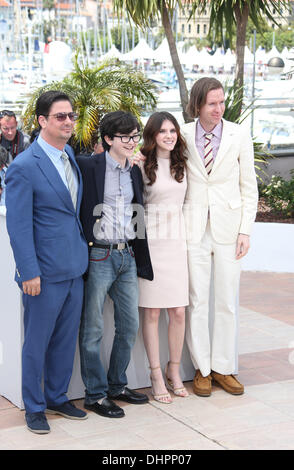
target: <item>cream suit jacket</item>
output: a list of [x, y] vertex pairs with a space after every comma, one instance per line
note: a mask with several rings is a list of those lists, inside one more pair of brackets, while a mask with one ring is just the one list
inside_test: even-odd
[[216, 242], [223, 244], [230, 244], [235, 242], [239, 233], [250, 235], [251, 229], [255, 219], [257, 207], [258, 195], [256, 176], [254, 166], [254, 156], [252, 140], [248, 132], [242, 126], [222, 119], [223, 125], [221, 142], [212, 170], [208, 177], [203, 161], [200, 156], [195, 143], [195, 134], [197, 121], [182, 125], [181, 132], [187, 143], [187, 149], [186, 156], [188, 157], [187, 168], [188, 185], [184, 209], [188, 242], [199, 243], [207, 226], [208, 213], [210, 220], [212, 235]]

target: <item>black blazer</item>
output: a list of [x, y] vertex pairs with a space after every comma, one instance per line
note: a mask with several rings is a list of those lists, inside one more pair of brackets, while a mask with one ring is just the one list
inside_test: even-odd
[[[100, 216], [93, 215], [93, 210], [97, 204], [102, 204], [104, 200], [104, 192], [106, 164], [105, 152], [89, 156], [78, 156], [76, 160], [81, 171], [83, 182], [83, 194], [80, 212], [80, 217], [84, 232], [89, 247], [90, 249], [95, 241], [93, 230], [98, 217]], [[153, 272], [145, 229], [145, 238], [135, 238], [133, 247], [137, 268], [138, 276], [149, 280], [153, 280]], [[131, 171], [131, 176], [133, 187], [134, 197], [132, 202], [142, 206], [142, 213], [144, 213], [143, 204], [143, 181], [141, 171], [135, 164]]]

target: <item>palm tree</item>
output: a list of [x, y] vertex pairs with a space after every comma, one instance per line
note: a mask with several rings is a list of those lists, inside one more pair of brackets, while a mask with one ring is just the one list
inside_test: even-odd
[[272, 22], [277, 23], [273, 16], [273, 7], [277, 12], [283, 8], [289, 8], [287, 0], [113, 0], [114, 6], [118, 13], [126, 10], [131, 18], [139, 27], [143, 28], [150, 27], [153, 20], [161, 17], [162, 22], [168, 42], [173, 65], [178, 79], [181, 102], [183, 110], [183, 114], [185, 122], [190, 121], [185, 111], [188, 101], [188, 93], [181, 64], [179, 60], [170, 20], [177, 6], [180, 8], [190, 6], [191, 12], [190, 20], [195, 14], [198, 8], [202, 13], [209, 5], [211, 9], [210, 22], [210, 31], [215, 27], [216, 33], [223, 33], [223, 29], [226, 29], [228, 34], [232, 37], [233, 31], [233, 25], [236, 24], [237, 34], [236, 55], [237, 59], [235, 81], [237, 86], [241, 91], [239, 109], [239, 113], [241, 112], [244, 69], [244, 56], [246, 36], [246, 29], [249, 17], [251, 18], [257, 30], [260, 30], [259, 25], [264, 15], [268, 17]]
[[280, 12], [282, 8], [289, 8], [287, 0], [209, 0], [185, 0], [192, 5], [192, 17], [198, 8], [203, 12], [209, 5], [211, 10], [210, 17], [210, 31], [214, 28], [216, 33], [222, 34], [224, 28], [231, 39], [233, 32], [233, 25], [236, 25], [236, 65], [235, 82], [240, 91], [239, 114], [241, 111], [243, 94], [244, 72], [244, 57], [246, 41], [246, 28], [250, 17], [257, 30], [259, 30], [265, 16], [278, 26], [273, 14], [274, 11]]
[[183, 111], [183, 115], [185, 122], [188, 122], [190, 119], [186, 111], [189, 97], [182, 67], [179, 58], [171, 23], [171, 19], [175, 11], [177, 4], [181, 6], [182, 2], [178, 0], [113, 0], [113, 5], [119, 16], [124, 11], [126, 11], [136, 25], [143, 29], [152, 26], [153, 21], [161, 17], [162, 23], [169, 46], [172, 61], [175, 72], [177, 76], [179, 86], [180, 98]]
[[80, 66], [76, 57], [73, 71], [60, 82], [52, 82], [38, 89], [32, 94], [23, 116], [24, 129], [30, 133], [37, 125], [34, 114], [36, 101], [43, 92], [54, 89], [63, 91], [69, 96], [78, 115], [73, 138], [75, 143], [78, 143], [81, 148], [92, 151], [94, 144], [97, 140], [99, 122], [105, 113], [119, 109], [131, 112], [139, 119], [142, 111], [154, 109], [156, 102], [154, 85], [140, 72], [136, 71], [131, 67], [114, 60], [106, 61], [94, 68]]

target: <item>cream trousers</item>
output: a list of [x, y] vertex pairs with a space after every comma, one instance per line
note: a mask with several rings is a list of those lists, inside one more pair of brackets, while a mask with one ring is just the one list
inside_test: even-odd
[[[192, 361], [195, 369], [199, 368], [203, 376], [207, 376], [212, 370], [225, 375], [237, 373], [237, 348], [238, 326], [238, 297], [240, 277], [240, 261], [236, 261], [236, 244], [220, 244], [215, 242], [211, 234], [209, 219], [206, 230], [200, 243], [188, 242], [189, 283], [189, 306], [187, 310], [187, 316], [186, 337]], [[214, 321], [210, 330], [209, 325], [209, 312], [211, 285], [211, 279], [213, 279], [214, 289], [214, 297], [211, 302], [214, 307]]]

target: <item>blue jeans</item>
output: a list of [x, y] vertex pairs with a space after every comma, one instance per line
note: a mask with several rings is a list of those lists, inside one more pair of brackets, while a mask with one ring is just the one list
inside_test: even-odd
[[[90, 255], [89, 271], [85, 286], [85, 297], [80, 332], [80, 350], [82, 378], [86, 388], [85, 403], [92, 404], [109, 394], [114, 396], [119, 394], [127, 384], [126, 370], [130, 360], [132, 348], [135, 342], [139, 324], [138, 301], [138, 286], [136, 265], [134, 255], [130, 247], [123, 250], [98, 248], [92, 248]], [[103, 334], [103, 309], [107, 293], [114, 302], [114, 313], [115, 333], [109, 365], [107, 376], [100, 357], [100, 347]]]

